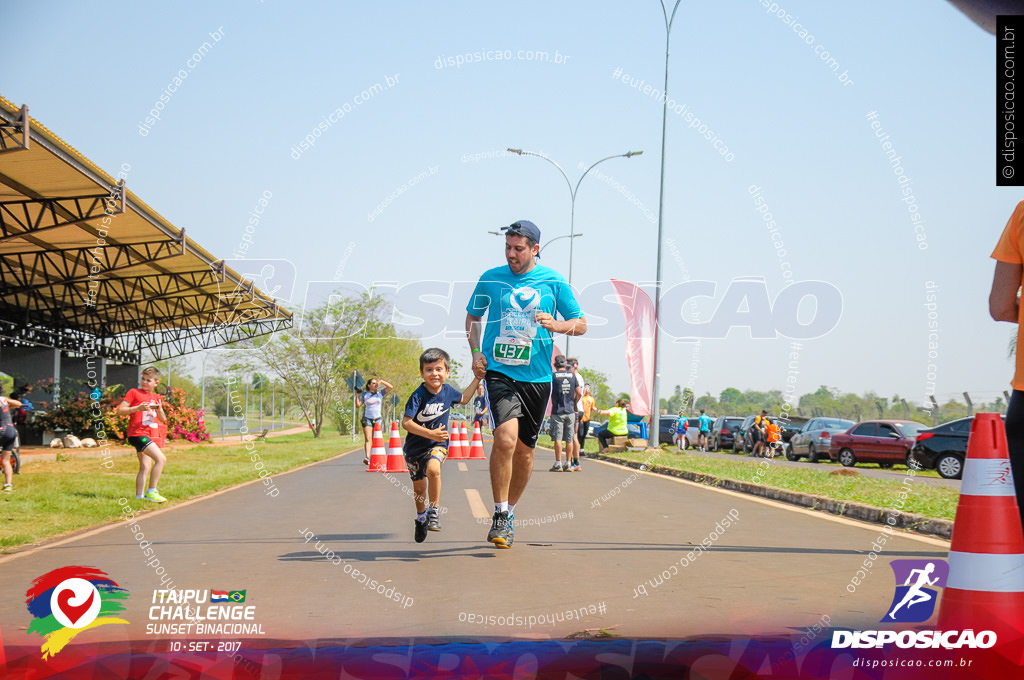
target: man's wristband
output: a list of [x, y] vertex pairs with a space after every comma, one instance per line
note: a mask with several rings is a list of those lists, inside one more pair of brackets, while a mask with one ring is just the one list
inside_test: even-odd
[[471, 354], [474, 353], [478, 353], [478, 352], [482, 353], [482, 351], [480, 348], [476, 348], [471, 350]]

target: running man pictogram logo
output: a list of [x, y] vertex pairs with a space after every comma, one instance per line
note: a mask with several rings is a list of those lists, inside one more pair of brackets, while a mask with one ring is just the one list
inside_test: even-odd
[[944, 560], [894, 560], [890, 563], [897, 583], [894, 596], [887, 613], [880, 621], [885, 622], [923, 622], [928, 620], [934, 612], [938, 596], [938, 588], [945, 588], [948, 577], [948, 563]]

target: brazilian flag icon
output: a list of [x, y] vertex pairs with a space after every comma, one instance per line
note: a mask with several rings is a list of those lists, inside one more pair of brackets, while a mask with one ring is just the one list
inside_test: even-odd
[[228, 595], [228, 599], [233, 602], [237, 603], [241, 603], [245, 601], [246, 595], [246, 590], [239, 591], [230, 591]]

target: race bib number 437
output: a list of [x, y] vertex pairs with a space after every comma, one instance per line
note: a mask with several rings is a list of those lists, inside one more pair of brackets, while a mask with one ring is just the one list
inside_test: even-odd
[[500, 363], [507, 365], [529, 365], [532, 346], [532, 341], [530, 340], [513, 337], [498, 337], [494, 345], [494, 357]]

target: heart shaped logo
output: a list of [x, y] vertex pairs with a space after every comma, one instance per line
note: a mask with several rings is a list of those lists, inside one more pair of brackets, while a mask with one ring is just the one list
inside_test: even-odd
[[70, 601], [77, 595], [74, 591], [67, 589], [58, 593], [57, 597], [58, 607], [70, 621], [73, 626], [86, 615], [91, 607], [95, 597], [95, 591], [90, 592], [84, 604], [78, 605], [72, 605]]
[[70, 628], [84, 628], [93, 622], [99, 614], [102, 604], [102, 599], [94, 584], [82, 578], [71, 578], [61, 581], [53, 590], [50, 601], [50, 609], [53, 616], [61, 625]]
[[540, 300], [540, 295], [538, 291], [528, 286], [511, 291], [511, 302], [514, 307], [523, 312], [529, 312], [538, 307]]

